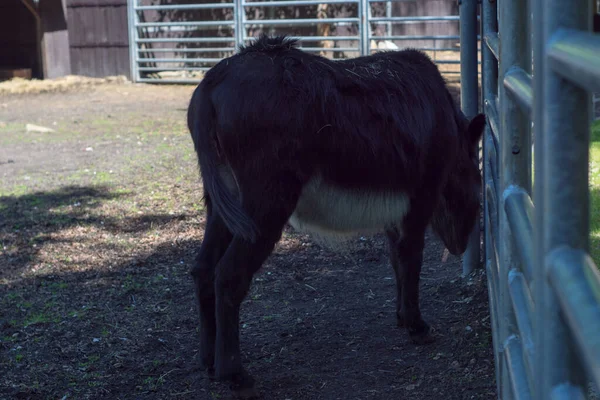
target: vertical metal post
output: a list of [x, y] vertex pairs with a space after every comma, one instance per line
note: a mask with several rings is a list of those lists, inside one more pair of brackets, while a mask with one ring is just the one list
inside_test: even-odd
[[[386, 17], [389, 18], [392, 16], [392, 1], [387, 1], [386, 4]], [[392, 22], [390, 21], [388, 21], [386, 25], [387, 25], [387, 35], [389, 36], [393, 35], [392, 28]]]
[[546, 0], [533, 0], [533, 72], [532, 76], [533, 90], [533, 126], [534, 148], [534, 191], [533, 200], [535, 205], [534, 234], [534, 272], [532, 286], [533, 295], [536, 311], [533, 323], [534, 331], [534, 340], [536, 348], [534, 357], [533, 398], [537, 400], [548, 399], [549, 391], [544, 390], [545, 379], [543, 365], [547, 359], [544, 349], [543, 340], [545, 333], [546, 310], [545, 293], [548, 289], [544, 267], [545, 250], [544, 245], [545, 206], [544, 191], [545, 187], [544, 166], [545, 151], [544, 144], [546, 136], [544, 125], [544, 71], [545, 67], [544, 56], [545, 39], [544, 32], [544, 11], [546, 4]]
[[[544, 140], [543, 181], [544, 213], [543, 248], [545, 257], [555, 248], [564, 245], [582, 249], [588, 249], [589, 219], [588, 182], [589, 138], [589, 97], [587, 91], [561, 77], [545, 63], [544, 68], [543, 127], [545, 136]], [[543, 315], [538, 328], [539, 363], [537, 399], [549, 399], [553, 386], [569, 382], [574, 383], [582, 379], [572, 367], [574, 357], [568, 344], [569, 336], [555, 295], [547, 282], [547, 265], [543, 266], [537, 286], [540, 302], [537, 306]], [[558, 28], [587, 29], [591, 3], [587, 0], [570, 1], [548, 0], [544, 2], [544, 45], [555, 39], [554, 35]]]
[[[489, 212], [487, 202], [486, 186], [494, 186], [494, 178], [489, 167], [490, 163], [496, 163], [496, 159], [491, 159], [492, 154], [496, 155], [496, 151], [492, 152], [494, 143], [490, 126], [486, 124], [483, 147], [484, 205], [483, 209], [484, 213], [484, 262], [487, 267], [488, 279], [488, 296], [493, 297], [497, 294], [497, 279], [492, 278], [492, 274], [497, 275], [497, 265], [492, 236], [498, 233], [492, 231], [491, 222], [488, 218]], [[482, 66], [482, 104], [493, 103], [497, 94], [498, 80], [498, 62], [487, 45], [481, 40]], [[482, 38], [487, 34], [498, 32], [497, 15], [497, 3], [493, 0], [482, 0], [481, 25]], [[497, 336], [497, 312], [495, 308], [496, 298], [490, 298], [490, 308], [496, 377], [496, 381], [500, 383], [500, 365], [497, 351], [500, 347]], [[494, 198], [495, 203], [498, 204], [498, 199]], [[491, 285], [495, 285], [492, 289]]]
[[234, 0], [234, 4], [235, 38], [236, 53], [240, 48], [245, 42], [245, 4], [244, 0]]
[[137, 56], [137, 32], [135, 13], [135, 6], [138, 0], [128, 0], [127, 3], [128, 31], [130, 67], [130, 71], [131, 77], [132, 82], [137, 82], [139, 77], [138, 78], [137, 64], [136, 60]]
[[370, 7], [368, 0], [359, 0], [358, 15], [359, 21], [360, 41], [359, 46], [361, 55], [368, 55], [370, 52], [369, 34], [370, 26], [368, 15], [368, 11]]
[[[477, 0], [459, 0], [460, 12], [460, 41], [461, 63], [461, 107], [463, 111], [468, 118], [472, 118], [478, 113], [478, 65], [477, 42]], [[463, 256], [463, 276], [466, 276], [473, 272], [476, 267], [479, 263], [480, 249], [480, 230], [479, 219], [478, 219], [471, 233], [468, 246]]]
[[[529, 116], [524, 114], [515, 100], [507, 92], [504, 86], [504, 80], [511, 68], [520, 67], [526, 71], [530, 70], [531, 54], [528, 28], [530, 19], [528, 3], [517, 0], [505, 0], [499, 12], [500, 57], [499, 68], [499, 85], [498, 89], [500, 109], [500, 177], [500, 186], [502, 193], [512, 185], [517, 185], [530, 193], [531, 179], [530, 122]], [[518, 333], [508, 283], [509, 270], [520, 267], [520, 260], [515, 247], [504, 205], [504, 196], [499, 194], [499, 251], [499, 338], [499, 342], [504, 346], [507, 339], [514, 333]], [[501, 363], [501, 399], [511, 399], [513, 396], [506, 363]]]

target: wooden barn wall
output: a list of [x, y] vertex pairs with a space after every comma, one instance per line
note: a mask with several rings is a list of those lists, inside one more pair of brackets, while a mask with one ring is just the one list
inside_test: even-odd
[[0, 0], [0, 50], [0, 69], [5, 68], [31, 68], [34, 77], [39, 77], [41, 73], [38, 62], [36, 24], [35, 19], [28, 9], [24, 6], [20, 0]]
[[123, 75], [130, 77], [129, 51], [127, 17], [127, 0], [68, 0], [67, 5], [71, 64], [72, 74], [96, 77], [103, 77], [117, 75]]

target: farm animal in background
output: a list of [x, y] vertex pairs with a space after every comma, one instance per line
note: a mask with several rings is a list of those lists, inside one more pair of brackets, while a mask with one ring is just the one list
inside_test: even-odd
[[204, 239], [191, 272], [194, 279], [200, 313], [200, 355], [203, 366], [218, 379], [229, 380], [238, 396], [249, 397], [255, 396], [254, 381], [242, 366], [239, 336], [239, 312], [254, 275], [273, 250], [288, 222], [297, 229], [333, 239], [367, 232], [386, 231], [397, 285], [397, 323], [406, 328], [413, 341], [420, 344], [433, 341], [429, 325], [422, 318], [419, 306], [419, 281], [422, 262], [426, 227], [430, 224], [453, 255], [465, 252], [469, 235], [478, 218], [481, 177], [477, 164], [477, 150], [485, 122], [484, 114], [468, 120], [453, 100], [437, 67], [425, 54], [415, 50], [389, 51], [347, 60], [334, 61], [298, 50], [296, 41], [285, 37], [262, 37], [214, 66], [195, 90], [188, 107], [188, 125], [197, 154], [203, 182], [207, 215]]
[[399, 50], [399, 48], [396, 44], [389, 40], [381, 41], [376, 42], [375, 40], [371, 40], [370, 43], [370, 48], [373, 50], [378, 50], [376, 49], [383, 50]]

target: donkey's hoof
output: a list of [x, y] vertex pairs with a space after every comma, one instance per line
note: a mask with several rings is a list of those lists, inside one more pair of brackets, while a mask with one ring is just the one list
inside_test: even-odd
[[209, 367], [205, 369], [207, 376], [210, 380], [217, 380], [215, 372], [215, 370], [213, 367]]
[[239, 399], [248, 400], [260, 398], [258, 392], [255, 387], [247, 387], [245, 388], [237, 389], [237, 390], [232, 388], [232, 393], [235, 398]]
[[259, 398], [258, 392], [255, 387], [255, 381], [245, 370], [240, 373], [235, 375], [231, 379], [231, 383], [230, 388], [234, 397], [246, 400]]
[[435, 341], [434, 329], [432, 328], [424, 322], [419, 326], [415, 328], [409, 328], [409, 335], [413, 343], [417, 345], [423, 345], [431, 343]]
[[397, 326], [397, 327], [404, 328], [406, 325], [404, 315], [402, 312], [396, 312]]

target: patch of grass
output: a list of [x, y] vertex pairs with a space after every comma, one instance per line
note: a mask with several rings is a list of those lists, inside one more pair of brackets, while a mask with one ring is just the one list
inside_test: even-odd
[[23, 327], [25, 328], [29, 326], [44, 323], [55, 322], [56, 319], [51, 315], [43, 312], [39, 312], [41, 313], [35, 313], [26, 318], [24, 322], [23, 323]]

